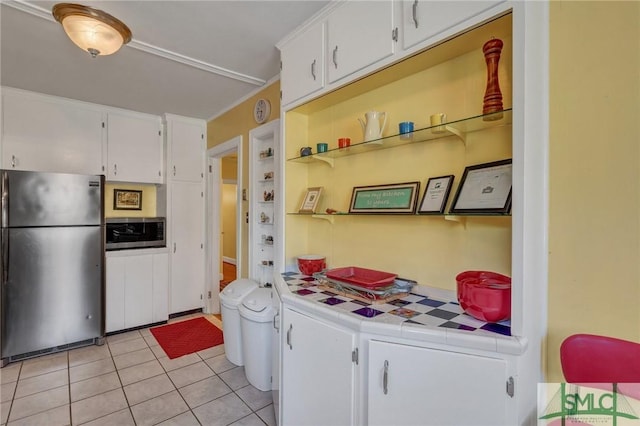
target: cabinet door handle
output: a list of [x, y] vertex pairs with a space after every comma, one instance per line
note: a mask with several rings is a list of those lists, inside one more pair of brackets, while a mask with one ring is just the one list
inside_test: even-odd
[[278, 327], [276, 319], [280, 318], [279, 317], [279, 314], [275, 314], [277, 315], [274, 315], [273, 322], [273, 327], [274, 329], [279, 331], [279, 327]]
[[389, 364], [388, 360], [385, 360], [384, 364], [383, 383], [383, 393], [386, 395], [388, 392], [388, 370]]
[[16, 156], [14, 155], [12, 155], [12, 159], [11, 162], [12, 168], [15, 168], [16, 166]]
[[337, 69], [338, 64], [337, 63], [337, 56], [338, 46], [336, 45], [333, 51], [333, 62], [336, 69]]
[[412, 9], [413, 20], [415, 25], [415, 28], [418, 28], [417, 12], [418, 4], [418, 0], [414, 0], [414, 3]]
[[316, 60], [314, 59], [311, 65], [311, 73], [315, 82], [316, 79], [316, 74], [315, 70]]
[[176, 244], [174, 241], [173, 246], [173, 253], [176, 253]]
[[398, 40], [398, 27], [395, 27], [392, 31], [392, 40], [395, 42], [399, 41]]
[[176, 167], [174, 164], [173, 169], [173, 176], [176, 176]]
[[290, 324], [290, 326], [287, 332], [287, 344], [289, 347], [291, 351], [292, 349], [291, 337], [292, 329], [292, 324]]
[[117, 175], [117, 164], [114, 164], [114, 175]]

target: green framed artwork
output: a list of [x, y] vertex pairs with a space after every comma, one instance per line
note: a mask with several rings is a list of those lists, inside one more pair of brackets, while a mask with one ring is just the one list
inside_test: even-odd
[[419, 191], [420, 182], [407, 182], [405, 183], [354, 187], [353, 190], [349, 209], [349, 213], [360, 214], [414, 214]]

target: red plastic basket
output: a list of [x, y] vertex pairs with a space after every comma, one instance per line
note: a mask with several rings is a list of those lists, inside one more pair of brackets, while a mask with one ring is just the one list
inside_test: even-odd
[[466, 271], [456, 276], [457, 286], [457, 297], [460, 304], [466, 313], [480, 320], [490, 322], [498, 322], [511, 318], [511, 278], [498, 273], [486, 271]]
[[392, 284], [397, 276], [397, 274], [352, 266], [350, 267], [337, 268], [327, 271], [326, 274], [327, 278], [371, 289], [388, 286]]

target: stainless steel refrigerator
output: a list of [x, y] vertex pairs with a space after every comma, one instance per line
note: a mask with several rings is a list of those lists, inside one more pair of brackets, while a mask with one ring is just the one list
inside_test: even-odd
[[86, 344], [103, 343], [104, 331], [104, 176], [96, 176], [0, 170], [1, 254], [1, 286], [0, 290], [1, 308], [1, 364], [15, 360]]

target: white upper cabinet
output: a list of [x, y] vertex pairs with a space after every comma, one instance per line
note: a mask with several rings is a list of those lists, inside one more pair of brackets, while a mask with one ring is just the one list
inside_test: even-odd
[[49, 172], [88, 174], [102, 174], [104, 171], [102, 154], [104, 111], [96, 106], [55, 97], [3, 88], [2, 99], [2, 168], [9, 169]]
[[156, 116], [136, 113], [118, 112], [109, 112], [107, 119], [107, 152], [108, 164], [106, 175], [108, 181], [118, 181], [148, 183], [163, 183], [164, 176], [163, 167], [163, 152], [162, 123], [160, 117]]
[[168, 167], [168, 174], [171, 179], [175, 181], [203, 182], [205, 147], [206, 121], [167, 115], [167, 129], [170, 149]]
[[403, 48], [407, 49], [421, 42], [439, 34], [455, 25], [461, 23], [467, 19], [480, 13], [501, 2], [500, 0], [496, 1], [444, 1], [422, 0], [402, 0], [403, 18], [403, 23], [402, 27], [403, 35]]
[[327, 19], [327, 62], [329, 82], [333, 82], [358, 71], [385, 58], [393, 55], [398, 31], [394, 31], [394, 13], [393, 2], [389, 0], [383, 1], [350, 1], [335, 9]]
[[286, 87], [282, 92], [282, 104], [286, 104], [316, 91], [324, 87], [325, 73], [325, 26], [323, 22], [315, 25], [281, 48], [281, 58], [282, 64], [281, 81], [286, 82]]

